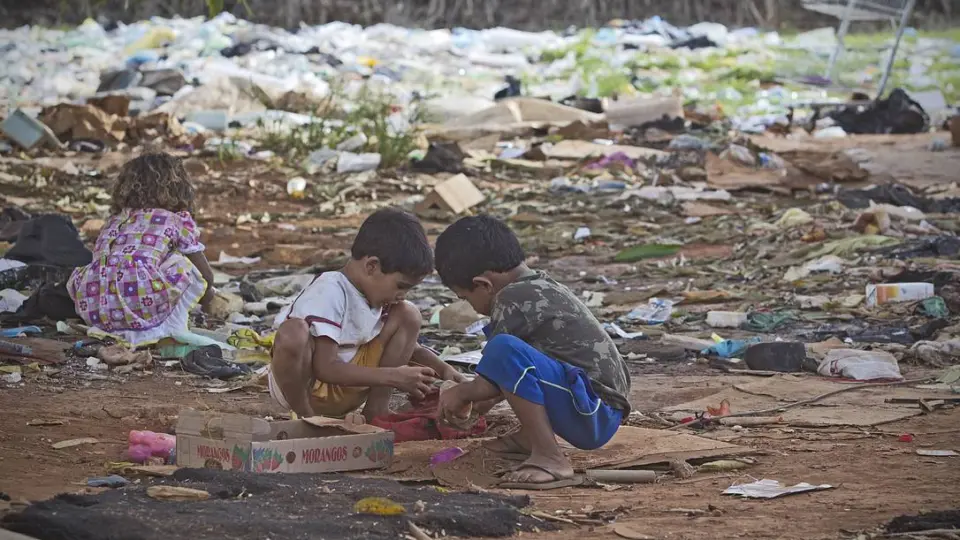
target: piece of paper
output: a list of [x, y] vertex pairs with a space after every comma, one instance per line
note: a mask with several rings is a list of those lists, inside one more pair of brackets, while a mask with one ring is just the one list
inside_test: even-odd
[[482, 350], [474, 350], [455, 355], [450, 356], [443, 358], [443, 361], [450, 364], [456, 364], [468, 366], [475, 366], [479, 363], [482, 356]]
[[259, 257], [238, 257], [230, 255], [225, 252], [221, 251], [218, 260], [210, 263], [216, 266], [232, 264], [252, 265], [260, 262], [261, 258]]
[[815, 485], [804, 482], [788, 487], [776, 480], [764, 479], [752, 483], [735, 485], [728, 488], [722, 493], [725, 495], [736, 495], [746, 498], [771, 499], [794, 494], [831, 489], [835, 486], [827, 484]]
[[920, 449], [915, 452], [920, 456], [933, 457], [955, 457], [959, 455], [957, 452], [950, 450], [930, 450]]

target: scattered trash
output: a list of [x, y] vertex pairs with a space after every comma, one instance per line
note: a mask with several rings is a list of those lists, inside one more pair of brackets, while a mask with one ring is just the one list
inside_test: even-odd
[[109, 475], [111, 476], [90, 478], [87, 481], [87, 486], [91, 487], [110, 488], [116, 488], [123, 487], [129, 484], [131, 482], [122, 476], [114, 475]]
[[813, 485], [805, 482], [788, 487], [776, 480], [765, 479], [746, 484], [738, 484], [730, 487], [723, 491], [723, 495], [736, 495], [745, 498], [770, 499], [802, 493], [832, 489], [835, 487], [829, 484]]
[[713, 328], [738, 328], [747, 322], [749, 314], [740, 312], [710, 311], [707, 315], [706, 321], [707, 325]]
[[806, 354], [806, 349], [803, 343], [779, 342], [753, 344], [746, 350], [744, 361], [751, 370], [785, 372], [801, 372]]
[[148, 497], [161, 500], [172, 501], [201, 501], [209, 499], [211, 495], [207, 491], [176, 486], [151, 486], [147, 488], [146, 493]]
[[648, 244], [646, 245], [640, 245], [625, 249], [616, 255], [614, 259], [617, 262], [623, 262], [628, 263], [653, 258], [659, 258], [671, 256], [679, 252], [682, 247], [681, 245], [657, 244]]
[[920, 449], [916, 450], [917, 455], [928, 457], [953, 457], [960, 456], [960, 454], [952, 450], [933, 450]]
[[78, 446], [90, 444], [99, 444], [99, 439], [91, 438], [87, 438], [81, 438], [73, 439], [62, 441], [52, 444], [52, 448], [57, 449], [64, 449], [73, 447]]
[[897, 360], [892, 354], [882, 351], [866, 351], [854, 349], [835, 349], [828, 352], [817, 370], [820, 375], [831, 377], [841, 377], [857, 380], [903, 380]]
[[346, 173], [357, 173], [375, 170], [380, 164], [382, 159], [380, 154], [372, 153], [355, 154], [350, 152], [340, 152], [337, 164], [337, 173], [343, 174]]
[[697, 467], [697, 471], [702, 473], [719, 472], [729, 472], [736, 471], [748, 468], [750, 466], [747, 462], [732, 460], [720, 460], [716, 461], [708, 462]]
[[424, 212], [435, 208], [455, 214], [460, 214], [484, 201], [485, 197], [464, 174], [459, 174], [437, 185], [427, 197], [417, 205], [417, 212]]
[[866, 298], [866, 306], [873, 307], [894, 302], [908, 302], [928, 299], [934, 296], [934, 285], [931, 283], [898, 283], [894, 284], [867, 285], [865, 294]]
[[464, 450], [459, 447], [451, 447], [436, 453], [430, 457], [430, 465], [433, 466], [455, 460], [464, 454]]
[[131, 461], [140, 464], [148, 463], [153, 458], [158, 458], [168, 464], [173, 464], [176, 448], [176, 437], [172, 435], [157, 433], [150, 431], [130, 431], [128, 438], [128, 447], [127, 454]]
[[651, 298], [646, 306], [642, 306], [635, 308], [624, 316], [624, 320], [634, 322], [651, 325], [662, 324], [669, 320], [673, 312], [673, 302], [669, 300], [663, 299]]
[[401, 505], [387, 498], [375, 497], [369, 497], [357, 501], [354, 506], [354, 511], [359, 514], [369, 514], [381, 516], [394, 516], [406, 514], [406, 509]]
[[29, 116], [18, 108], [6, 118], [0, 125], [0, 131], [23, 148], [28, 150], [38, 145], [50, 146], [58, 149], [62, 144], [50, 128], [42, 122]]
[[466, 332], [475, 323], [484, 318], [476, 312], [468, 302], [464, 301], [457, 301], [445, 307], [439, 311], [439, 317], [438, 322], [441, 330], [448, 330], [460, 332]]

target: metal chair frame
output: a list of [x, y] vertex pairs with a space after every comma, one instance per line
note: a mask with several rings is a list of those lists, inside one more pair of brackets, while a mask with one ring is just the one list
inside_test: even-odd
[[888, 83], [905, 30], [916, 6], [917, 0], [803, 0], [803, 7], [808, 10], [825, 14], [841, 20], [837, 33], [838, 43], [829, 60], [825, 75], [825, 79], [832, 80], [836, 65], [846, 47], [844, 41], [852, 22], [875, 21], [889, 20], [896, 34], [895, 40], [886, 63], [877, 93], [877, 99], [882, 97]]

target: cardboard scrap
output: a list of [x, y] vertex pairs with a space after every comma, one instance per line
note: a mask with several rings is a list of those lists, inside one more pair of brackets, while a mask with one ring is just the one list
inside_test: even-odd
[[[817, 403], [822, 406], [793, 408], [777, 413], [787, 425], [801, 427], [858, 426], [869, 427], [917, 416], [922, 412], [916, 405], [916, 400], [911, 404], [885, 403], [888, 399], [898, 396], [917, 396], [935, 398], [943, 394], [932, 391], [919, 391], [915, 388], [878, 387], [842, 393]], [[704, 411], [725, 399], [730, 403], [731, 412], [736, 413], [768, 409], [812, 398], [850, 385], [819, 377], [783, 375], [729, 387], [705, 398], [662, 409], [677, 416], [685, 416]]]
[[[45, 109], [41, 112], [40, 119], [58, 137], [63, 140], [92, 140], [111, 145], [127, 140], [142, 140], [162, 135], [176, 137], [184, 134], [178, 120], [165, 113], [158, 112], [135, 118], [130, 118], [110, 113], [91, 104], [79, 105], [62, 103]], [[101, 106], [121, 112], [123, 108], [121, 104], [113, 102], [101, 102]]]
[[621, 128], [639, 126], [666, 118], [671, 119], [684, 117], [682, 98], [677, 96], [649, 98], [639, 98], [611, 101], [607, 105], [605, 112], [608, 121], [612, 128]]
[[752, 453], [752, 449], [681, 432], [626, 426], [622, 426], [612, 440], [603, 447], [594, 451], [567, 450], [576, 470], [607, 469], [626, 469], [668, 463], [674, 460], [691, 460], [737, 456]]
[[708, 153], [706, 159], [706, 167], [708, 183], [711, 187], [720, 188], [730, 191], [735, 191], [749, 189], [760, 189], [785, 194], [790, 194], [791, 190], [783, 185], [783, 171], [771, 169], [760, 169], [748, 167], [727, 159], [722, 158], [712, 153]]
[[438, 208], [455, 214], [459, 214], [480, 203], [486, 198], [465, 174], [459, 174], [439, 184], [433, 190], [424, 200], [417, 204], [416, 211], [421, 212]]
[[271, 422], [261, 419], [242, 415], [205, 413], [191, 409], [183, 409], [179, 415], [177, 427], [177, 466], [196, 468], [215, 468], [265, 473], [331, 472], [380, 468], [388, 466], [393, 458], [394, 433], [367, 424], [353, 424], [340, 420], [325, 418]]
[[[615, 437], [602, 448], [591, 451], [582, 451], [560, 442], [577, 471], [630, 469], [670, 463], [675, 460], [717, 459], [754, 453], [752, 449], [681, 432], [622, 426]], [[453, 488], [468, 488], [472, 485], [483, 488], [496, 486], [501, 474], [517, 464], [481, 447], [484, 441], [449, 440], [408, 442], [397, 446], [393, 464], [382, 473], [392, 478], [407, 481], [438, 481], [442, 485]], [[430, 457], [440, 451], [458, 445], [466, 453], [455, 460], [429, 467]]]

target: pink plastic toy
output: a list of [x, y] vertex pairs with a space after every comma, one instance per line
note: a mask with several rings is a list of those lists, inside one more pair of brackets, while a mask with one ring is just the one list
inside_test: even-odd
[[176, 444], [176, 436], [148, 431], [130, 431], [128, 439], [128, 455], [131, 461], [138, 463], [145, 463], [154, 457], [163, 459], [166, 462], [170, 462], [175, 452]]

